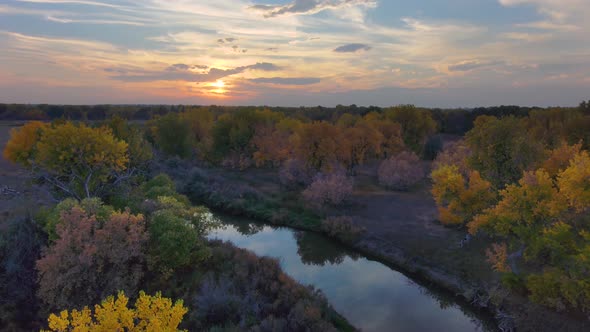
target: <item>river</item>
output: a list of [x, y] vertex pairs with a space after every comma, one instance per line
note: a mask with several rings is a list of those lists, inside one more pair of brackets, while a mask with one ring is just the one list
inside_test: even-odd
[[312, 285], [316, 288], [321, 289], [333, 307], [353, 325], [365, 331], [416, 332], [436, 332], [493, 331], [493, 324], [467, 308], [457, 304], [453, 298], [441, 292], [421, 286], [402, 274], [381, 263], [366, 258], [319, 234], [308, 232], [270, 226], [246, 220], [221, 217], [223, 227], [210, 233], [209, 238], [230, 241], [236, 246], [250, 250], [261, 256], [268, 256], [278, 258], [284, 271], [302, 284]]

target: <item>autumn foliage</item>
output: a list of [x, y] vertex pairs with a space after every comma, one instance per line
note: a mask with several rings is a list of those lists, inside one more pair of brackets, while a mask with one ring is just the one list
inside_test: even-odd
[[84, 210], [81, 206], [74, 206], [68, 211], [63, 211], [56, 227], [57, 240], [44, 252], [42, 258], [36, 263], [39, 274], [39, 296], [50, 308], [66, 308], [70, 306], [80, 306], [95, 302], [120, 290], [136, 294], [142, 277], [146, 261], [145, 248], [148, 238], [144, 217], [140, 215], [132, 215], [128, 211], [114, 212], [103, 222], [97, 221], [97, 216]]
[[123, 292], [119, 292], [116, 298], [112, 296], [107, 297], [102, 303], [94, 306], [94, 311], [85, 306], [82, 310], [73, 309], [71, 312], [67, 310], [62, 311], [58, 314], [51, 314], [48, 319], [49, 330], [44, 332], [72, 332], [83, 331], [92, 332], [121, 331], [154, 332], [176, 332], [184, 316], [188, 311], [181, 300], [174, 302], [158, 293], [153, 296], [140, 292], [133, 308], [129, 308], [129, 300]]
[[114, 137], [110, 128], [106, 127], [93, 128], [83, 124], [76, 125], [70, 122], [60, 124], [48, 125], [36, 122], [32, 122], [12, 132], [11, 137], [5, 149], [4, 154], [8, 160], [25, 165], [62, 193], [79, 199], [91, 197], [104, 192], [106, 186], [116, 180], [119, 173], [127, 169], [129, 160], [127, 143]]

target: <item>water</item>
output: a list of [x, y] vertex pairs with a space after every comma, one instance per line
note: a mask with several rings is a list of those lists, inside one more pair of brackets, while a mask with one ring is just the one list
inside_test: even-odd
[[239, 221], [223, 218], [224, 227], [211, 233], [209, 237], [229, 241], [242, 248], [248, 249], [261, 256], [269, 256], [278, 258], [284, 271], [302, 284], [309, 284], [321, 289], [335, 309], [351, 323], [364, 331], [417, 332], [470, 331], [488, 331], [493, 329], [488, 321], [478, 319], [476, 314], [458, 305], [449, 297], [416, 284], [402, 274], [378, 262], [369, 260], [318, 234], [268, 226], [247, 221]]

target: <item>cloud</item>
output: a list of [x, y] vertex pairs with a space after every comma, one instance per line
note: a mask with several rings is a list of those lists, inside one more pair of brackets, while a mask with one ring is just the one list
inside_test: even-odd
[[242, 73], [248, 70], [255, 70], [271, 72], [280, 70], [280, 67], [271, 63], [257, 63], [253, 65], [236, 67], [232, 69], [227, 69], [211, 68], [205, 73], [200, 73], [191, 71], [192, 68], [200, 68], [179, 63], [172, 65], [161, 71], [135, 70], [126, 70], [119, 68], [108, 68], [104, 70], [107, 72], [114, 72], [118, 74], [110, 77], [112, 79], [127, 82], [142, 82], [165, 81], [207, 82], [214, 81], [229, 76]]
[[265, 18], [291, 14], [315, 14], [325, 10], [332, 10], [354, 6], [362, 6], [370, 8], [376, 7], [377, 3], [375, 0], [294, 0], [293, 2], [285, 5], [256, 5], [249, 7], [250, 9], [262, 12]]
[[469, 71], [473, 70], [487, 67], [491, 67], [504, 64], [504, 61], [487, 61], [472, 60], [468, 61], [464, 61], [453, 65], [448, 66], [449, 71], [456, 72], [460, 72]]
[[280, 85], [308, 85], [315, 84], [321, 82], [321, 78], [305, 77], [293, 78], [275, 77], [270, 78], [257, 78], [249, 80], [255, 83], [260, 83]]
[[333, 50], [334, 52], [341, 53], [351, 53], [356, 52], [362, 50], [367, 51], [371, 49], [369, 45], [357, 43], [351, 43], [353, 44], [348, 44], [340, 46]]

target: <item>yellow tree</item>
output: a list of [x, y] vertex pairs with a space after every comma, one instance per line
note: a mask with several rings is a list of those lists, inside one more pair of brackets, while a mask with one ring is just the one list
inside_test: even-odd
[[19, 128], [11, 130], [10, 138], [3, 152], [4, 158], [15, 163], [19, 163], [29, 167], [34, 154], [35, 146], [47, 125], [45, 123], [37, 121], [31, 121]]
[[496, 199], [496, 195], [492, 187], [491, 183], [482, 178], [478, 171], [471, 171], [466, 179], [457, 166], [453, 165], [444, 165], [433, 171], [431, 175], [433, 182], [432, 193], [438, 208], [440, 221], [444, 224], [449, 225], [463, 225], [470, 221], [474, 217], [493, 204]]
[[104, 300], [100, 305], [96, 305], [93, 313], [87, 306], [79, 311], [74, 309], [70, 313], [67, 309], [58, 314], [51, 314], [48, 319], [48, 329], [44, 332], [139, 332], [176, 332], [184, 316], [188, 311], [181, 300], [172, 303], [170, 299], [162, 297], [160, 293], [150, 296], [141, 291], [133, 309], [128, 307], [129, 299], [121, 291], [115, 299], [112, 295]]
[[121, 173], [127, 168], [129, 160], [128, 153], [128, 144], [114, 137], [110, 128], [104, 127], [95, 128], [89, 127], [84, 124], [75, 125], [70, 122], [50, 126], [37, 123], [30, 124], [13, 133], [4, 152], [8, 159], [26, 166], [46, 181], [65, 193], [78, 199], [99, 195], [109, 185], [123, 180]]

